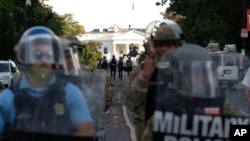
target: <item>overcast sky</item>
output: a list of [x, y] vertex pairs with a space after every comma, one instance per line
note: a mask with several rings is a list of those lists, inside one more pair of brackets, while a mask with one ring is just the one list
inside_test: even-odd
[[[166, 6], [162, 7], [163, 6], [156, 6], [155, 4], [158, 0], [50, 0], [50, 5], [53, 5], [53, 10], [59, 14], [71, 13], [74, 14], [74, 20], [79, 21], [80, 24], [84, 26], [87, 31], [91, 31], [93, 28], [97, 28], [101, 25], [106, 27], [115, 24], [119, 27], [128, 27], [129, 24], [131, 27], [140, 28], [145, 28], [148, 23], [154, 20], [161, 19], [163, 18], [159, 13], [165, 11]], [[134, 1], [134, 10], [132, 10], [132, 6]]]

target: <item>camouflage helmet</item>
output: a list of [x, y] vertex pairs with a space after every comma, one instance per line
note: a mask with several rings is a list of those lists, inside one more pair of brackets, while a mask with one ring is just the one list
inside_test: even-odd
[[155, 24], [154, 28], [151, 35], [151, 39], [153, 43], [161, 42], [165, 42], [174, 43], [178, 45], [176, 46], [181, 46], [185, 41], [184, 34], [182, 30], [179, 25], [175, 22], [171, 20], [167, 19], [165, 19]]

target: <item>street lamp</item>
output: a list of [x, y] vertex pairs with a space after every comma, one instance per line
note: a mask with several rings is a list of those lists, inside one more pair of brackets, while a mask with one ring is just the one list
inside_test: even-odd
[[25, 16], [24, 14], [25, 18], [25, 28], [27, 28], [28, 19], [27, 14], [27, 9], [29, 6], [30, 8], [32, 4], [30, 0], [26, 0], [25, 5]]
[[27, 6], [31, 6], [31, 1], [30, 0], [26, 0], [25, 6], [26, 5]]

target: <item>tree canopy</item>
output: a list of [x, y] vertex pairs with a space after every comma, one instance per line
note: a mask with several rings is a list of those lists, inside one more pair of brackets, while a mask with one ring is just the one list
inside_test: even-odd
[[14, 47], [23, 32], [28, 28], [32, 26], [39, 25], [46, 26], [53, 30], [58, 36], [62, 36], [66, 34], [69, 35], [76, 35], [85, 33], [84, 26], [80, 25], [78, 22], [73, 19], [73, 14], [69, 14], [61, 15], [58, 14], [53, 11], [53, 7], [49, 6], [43, 2], [47, 0], [31, 0], [31, 6], [27, 6], [25, 3], [26, 0], [0, 0], [0, 55], [0, 59], [15, 59]]
[[79, 22], [74, 20], [73, 18], [73, 14], [66, 14], [62, 16], [63, 20], [63, 29], [66, 34], [71, 35], [77, 35], [85, 33], [85, 30], [83, 26], [79, 24]]
[[[220, 43], [221, 48], [225, 44], [230, 44], [234, 43], [237, 45], [238, 51], [242, 48], [242, 39], [240, 35], [241, 28], [246, 28], [246, 7], [248, 7], [250, 3], [246, 4], [246, 0], [240, 1], [234, 0], [236, 1], [220, 0], [170, 0], [170, 4], [166, 11], [166, 17], [171, 17], [177, 18], [172, 14], [180, 16], [175, 20], [179, 23], [183, 30], [186, 38], [188, 42], [196, 43], [201, 45], [206, 46], [210, 40], [215, 40]], [[249, 37], [246, 41], [246, 47], [250, 45], [249, 42]]]
[[86, 43], [83, 43], [84, 48], [83, 48], [82, 52], [81, 59], [85, 64], [89, 64], [87, 65], [92, 69], [96, 69], [97, 67], [97, 62], [99, 58], [102, 58], [102, 54], [98, 50], [99, 47], [102, 46], [102, 43], [98, 41], [92, 40], [94, 41], [90, 41]]

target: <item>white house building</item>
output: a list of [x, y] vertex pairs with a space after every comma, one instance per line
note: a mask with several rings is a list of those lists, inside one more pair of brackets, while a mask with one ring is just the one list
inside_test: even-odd
[[102, 53], [102, 55], [107, 57], [108, 60], [111, 59], [112, 55], [115, 55], [117, 59], [119, 57], [129, 53], [129, 46], [132, 42], [138, 49], [137, 50], [138, 53], [140, 53], [144, 51], [143, 42], [145, 39], [144, 34], [145, 33], [138, 30], [121, 30], [117, 31], [116, 29], [110, 30], [109, 29], [105, 31], [100, 30], [99, 32], [88, 32], [80, 36], [78, 36], [78, 39], [81, 41], [87, 42], [91, 40], [96, 40], [101, 42], [102, 43], [102, 47], [98, 50]]

